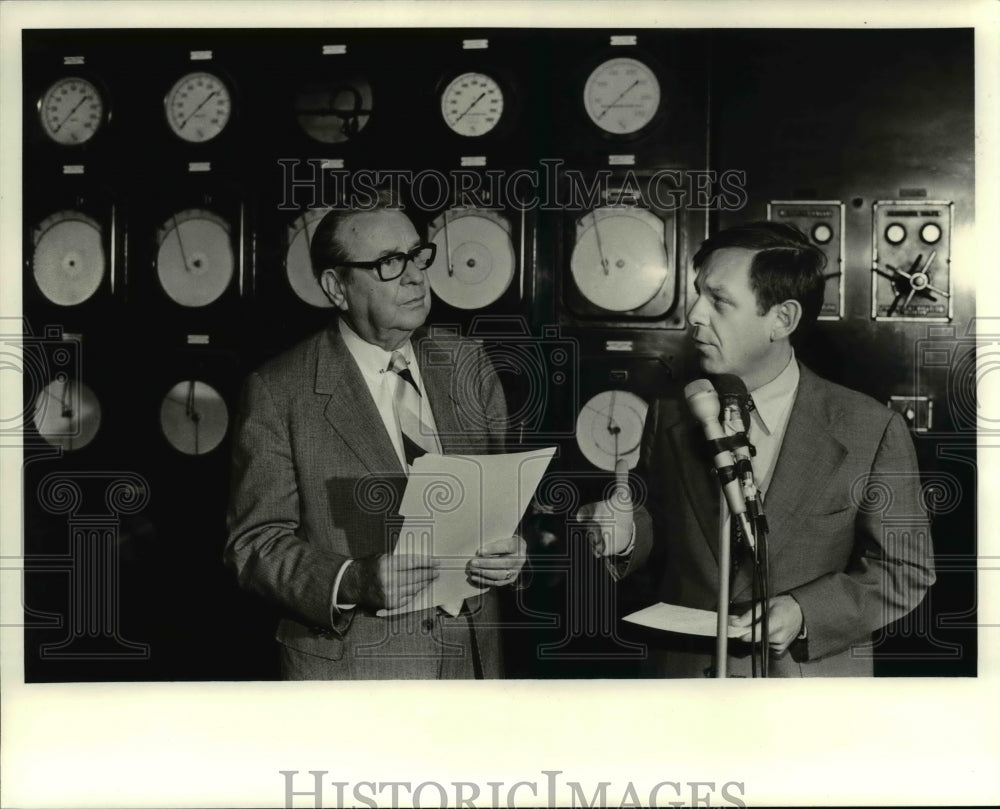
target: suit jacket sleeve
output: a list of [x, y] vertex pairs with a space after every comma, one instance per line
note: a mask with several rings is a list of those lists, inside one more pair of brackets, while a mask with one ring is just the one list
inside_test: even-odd
[[888, 623], [905, 615], [918, 605], [935, 578], [930, 530], [920, 495], [920, 479], [913, 445], [904, 422], [898, 414], [893, 414], [886, 427], [864, 486], [855, 488], [853, 495], [861, 501], [854, 504], [854, 548], [849, 564], [843, 572], [832, 572], [789, 591], [802, 608], [807, 635], [805, 657], [814, 659], [842, 651]]
[[350, 616], [331, 616], [332, 589], [337, 572], [347, 558], [300, 536], [299, 492], [287, 424], [266, 381], [259, 373], [253, 373], [244, 386], [233, 452], [231, 493], [227, 518], [229, 534], [224, 556], [227, 563], [235, 569], [241, 586], [290, 611], [309, 624], [325, 627], [350, 622]]

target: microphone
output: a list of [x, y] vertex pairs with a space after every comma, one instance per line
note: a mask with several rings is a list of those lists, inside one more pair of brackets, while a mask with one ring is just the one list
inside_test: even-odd
[[[725, 434], [719, 422], [720, 406], [719, 396], [711, 382], [706, 379], [700, 379], [687, 384], [684, 391], [689, 408], [694, 416], [702, 425], [706, 438], [713, 446], [717, 446], [716, 442], [725, 438]], [[726, 448], [716, 452], [713, 459], [726, 500], [733, 518], [739, 520], [749, 544], [754, 548], [754, 535], [746, 511], [746, 503], [740, 483], [734, 474], [734, 462], [733, 453]]]
[[749, 407], [751, 400], [745, 384], [738, 376], [730, 374], [722, 374], [714, 377], [715, 387], [721, 399], [725, 414], [724, 421], [727, 426], [744, 440], [738, 441], [733, 450], [736, 461], [736, 471], [740, 481], [744, 496], [754, 518], [758, 518], [762, 511], [760, 497], [753, 470], [749, 442], [746, 438], [746, 432], [749, 427]]

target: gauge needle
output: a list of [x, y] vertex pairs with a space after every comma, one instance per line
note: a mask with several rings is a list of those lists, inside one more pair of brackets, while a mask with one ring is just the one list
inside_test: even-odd
[[595, 214], [594, 226], [594, 230], [602, 269], [605, 275], [609, 275], [609, 263], [605, 257], [598, 227], [598, 221]]
[[455, 120], [453, 123], [456, 123], [464, 117], [487, 93], [483, 92], [472, 102], [470, 104]]
[[448, 217], [446, 211], [444, 218], [445, 249], [447, 272], [450, 277], [454, 276], [454, 267], [452, 261], [452, 254], [450, 248], [450, 242], [448, 226]]
[[174, 222], [174, 231], [176, 234], [182, 259], [183, 265], [186, 271], [189, 269], [184, 246], [181, 237], [180, 224], [177, 220], [175, 213], [172, 217], [172, 221]]
[[640, 83], [637, 78], [631, 85], [621, 92], [616, 99], [605, 107], [598, 117], [598, 119], [602, 118], [606, 112], [616, 105], [622, 98], [636, 86]]
[[61, 417], [72, 420], [73, 414], [73, 410], [71, 404], [71, 384], [68, 380], [64, 386], [62, 393], [60, 405], [61, 405]]
[[612, 435], [614, 444], [614, 459], [616, 463], [619, 457], [619, 437], [621, 432], [621, 428], [615, 421], [613, 416], [616, 391], [611, 391], [611, 399], [608, 411], [608, 422], [607, 426], [608, 432]]
[[213, 97], [219, 92], [215, 89], [199, 103], [197, 107], [179, 124], [179, 128], [183, 129], [187, 122]]
[[87, 95], [82, 98], [54, 129], [53, 132], [58, 132], [65, 123], [70, 119], [80, 106], [91, 98], [91, 96]]
[[186, 405], [186, 414], [193, 424], [194, 430], [194, 453], [199, 455], [199, 424], [201, 416], [195, 405], [195, 388], [196, 382], [190, 379], [188, 390]]

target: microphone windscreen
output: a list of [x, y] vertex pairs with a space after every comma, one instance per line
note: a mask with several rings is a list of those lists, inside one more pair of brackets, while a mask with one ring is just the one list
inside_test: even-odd
[[720, 401], [715, 389], [707, 379], [698, 379], [685, 386], [685, 395], [689, 408], [696, 419], [704, 424], [714, 419], [718, 419], [720, 411]]

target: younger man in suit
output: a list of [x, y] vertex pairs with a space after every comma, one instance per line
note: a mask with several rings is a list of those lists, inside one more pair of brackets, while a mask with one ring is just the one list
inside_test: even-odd
[[[935, 579], [929, 528], [920, 496], [920, 480], [911, 439], [901, 417], [868, 397], [823, 380], [796, 361], [790, 337], [817, 319], [823, 296], [823, 256], [797, 229], [777, 223], [758, 222], [722, 231], [706, 240], [694, 258], [697, 296], [687, 315], [701, 369], [707, 374], [734, 374], [742, 379], [756, 404], [748, 434], [757, 451], [753, 464], [769, 525], [770, 584], [769, 621], [770, 676], [855, 676], [872, 674], [871, 633], [915, 608]], [[595, 554], [608, 557], [615, 575], [626, 576], [644, 565], [654, 583], [656, 600], [713, 611], [717, 601], [720, 486], [710, 473], [712, 462], [704, 434], [683, 401], [667, 399], [655, 402], [648, 412], [637, 473], [645, 485], [645, 505], [634, 510], [600, 502], [583, 507], [580, 517], [597, 519], [606, 527], [588, 532]], [[645, 672], [649, 676], [697, 677], [712, 673], [714, 640], [662, 633], [652, 639]], [[751, 566], [746, 558], [733, 576], [731, 620], [743, 642], [751, 640]], [[730, 642], [729, 674], [744, 677], [750, 672], [749, 643]], [[887, 488], [889, 504], [863, 497], [868, 485]]]
[[[407, 605], [438, 577], [438, 562], [431, 556], [393, 554], [393, 525], [412, 456], [421, 451], [479, 454], [503, 451], [507, 415], [501, 384], [480, 346], [468, 340], [441, 346], [428, 339], [420, 351], [410, 340], [428, 317], [431, 292], [424, 272], [434, 259], [435, 245], [423, 243], [407, 216], [382, 194], [373, 208], [333, 210], [317, 225], [310, 251], [317, 279], [339, 313], [339, 321], [260, 368], [246, 381], [236, 433], [226, 561], [236, 570], [241, 585], [280, 606], [286, 614], [277, 631], [284, 679], [468, 678], [500, 676], [502, 666], [495, 589], [515, 582], [524, 561], [524, 542], [519, 538], [483, 537], [480, 553], [467, 563], [469, 581], [489, 589], [466, 602], [457, 617], [435, 608], [380, 618], [379, 611]], [[453, 362], [421, 364], [421, 357], [451, 356]]]

